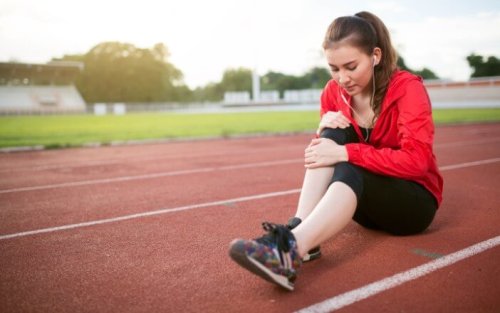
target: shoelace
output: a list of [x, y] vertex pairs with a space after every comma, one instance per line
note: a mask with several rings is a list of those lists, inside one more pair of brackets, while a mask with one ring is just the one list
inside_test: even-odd
[[[269, 233], [260, 238], [256, 239], [257, 242], [269, 245], [276, 243], [278, 251], [289, 252], [291, 248], [289, 240], [289, 230], [285, 226], [272, 223], [268, 222], [263, 222], [262, 225], [263, 229]], [[281, 254], [280, 257], [281, 259]]]

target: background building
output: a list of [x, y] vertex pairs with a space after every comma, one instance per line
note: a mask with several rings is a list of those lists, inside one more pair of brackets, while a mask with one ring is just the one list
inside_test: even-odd
[[47, 64], [5, 63], [0, 63], [0, 114], [43, 114], [66, 113], [82, 113], [86, 111], [86, 107], [85, 102], [74, 85], [74, 81], [83, 68], [83, 64], [76, 62], [52, 62]]

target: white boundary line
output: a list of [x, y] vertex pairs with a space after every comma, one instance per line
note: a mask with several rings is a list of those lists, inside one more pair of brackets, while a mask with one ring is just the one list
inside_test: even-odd
[[40, 190], [60, 188], [100, 184], [128, 181], [134, 180], [158, 178], [162, 177], [183, 175], [190, 174], [211, 172], [218, 171], [239, 169], [270, 166], [303, 162], [303, 159], [287, 159], [287, 160], [253, 163], [216, 167], [212, 167], [195, 169], [175, 171], [130, 176], [126, 176], [111, 178], [89, 180], [72, 182], [36, 186], [24, 187], [0, 190], [0, 194], [19, 192]]
[[[162, 214], [188, 210], [237, 202], [242, 202], [291, 194], [300, 192], [300, 189], [291, 189], [293, 190], [282, 191], [255, 195], [218, 201], [191, 205], [174, 208], [157, 210], [134, 214], [127, 215], [111, 218], [91, 221], [54, 227], [40, 229], [4, 235], [0, 235], [0, 240], [4, 240], [7, 239], [57, 231], [77, 228], [109, 223], [132, 219]], [[496, 158], [472, 162], [462, 163], [448, 166], [440, 169], [443, 171], [486, 164], [500, 161], [500, 158]], [[241, 166], [252, 167], [251, 164]], [[290, 162], [294, 162], [294, 160], [289, 160]]]
[[[91, 162], [77, 163], [73, 162], [55, 163], [51, 163], [43, 165], [22, 166], [11, 168], [0, 169], [0, 173], [20, 171], [37, 171], [61, 169], [76, 168], [87, 166], [94, 166], [117, 165], [129, 159], [126, 157], [121, 157], [119, 158], [109, 158]], [[442, 143], [434, 144], [434, 148], [443, 148], [468, 145], [480, 145], [485, 143], [500, 142], [500, 137], [494, 137], [478, 140], [471, 140], [455, 142]], [[163, 157], [150, 157], [140, 158], [139, 161], [157, 161], [178, 158], [182, 155], [168, 155]], [[245, 154], [240, 151], [229, 151], [224, 153], [209, 153], [201, 155], [201, 157], [213, 156], [240, 155]], [[250, 153], [257, 154], [268, 152], [279, 149], [281, 151], [284, 149], [289, 150], [294, 147], [288, 147], [270, 148], [263, 151], [255, 151]], [[198, 155], [194, 157], [200, 157], [200, 155]]]
[[476, 140], [458, 141], [453, 142], [443, 143], [434, 144], [434, 148], [443, 148], [459, 146], [470, 145], [479, 145], [479, 144], [496, 142], [500, 141], [500, 137], [495, 137], [491, 138], [481, 139]]
[[452, 165], [444, 166], [440, 167], [440, 171], [444, 171], [462, 168], [467, 167], [476, 166], [486, 164], [494, 163], [500, 161], [500, 158], [494, 158], [490, 159], [482, 160], [478, 161], [468, 162]]
[[[118, 165], [129, 160], [131, 156], [125, 157], [119, 157], [90, 161], [81, 160], [77, 162], [73, 161], [69, 161], [56, 163], [52, 163], [28, 166], [9, 167], [9, 168], [0, 169], [0, 173], [20, 171], [34, 171], [53, 170], [60, 169], [77, 168], [89, 166], [95, 166]], [[235, 156], [268, 153], [273, 153], [276, 151], [298, 150], [294, 146], [290, 145], [285, 147], [271, 147], [260, 150], [253, 150], [249, 152], [243, 152], [239, 150], [236, 151], [232, 150], [224, 152], [219, 152], [199, 154], [195, 151], [195, 155], [171, 154], [160, 157], [156, 156], [154, 157], [150, 157], [142, 155], [137, 156], [133, 156], [135, 162], [142, 162], [165, 161], [170, 159], [187, 158], [191, 159], [209, 157], [216, 157]]]
[[[289, 164], [303, 162], [303, 159], [287, 159], [287, 160], [253, 163], [216, 167], [201, 168], [197, 169], [164, 172], [131, 176], [126, 176], [111, 178], [100, 179], [80, 181], [46, 185], [15, 188], [0, 190], [0, 194], [51, 189], [71, 187], [119, 182], [164, 177], [200, 173], [228, 170], [240, 169], [258, 167], [263, 167], [277, 165]], [[500, 158], [494, 158], [483, 160], [463, 163], [439, 167], [442, 172], [443, 171], [465, 167], [493, 163], [500, 161]]]
[[127, 215], [111, 218], [91, 221], [87, 222], [72, 224], [29, 231], [4, 235], [0, 235], [0, 240], [39, 234], [43, 233], [47, 233], [70, 229], [79, 228], [122, 221], [150, 216], [189, 210], [234, 203], [280, 196], [298, 193], [301, 189], [293, 189], [290, 190], [268, 193], [236, 198], [217, 201], [191, 205], [184, 206], [173, 208], [169, 208]]
[[[297, 311], [299, 313], [331, 312], [360, 301], [382, 292], [416, 279], [475, 255], [500, 245], [500, 235], [476, 244], [456, 252], [419, 266], [372, 283], [359, 288], [336, 296], [321, 302]], [[290, 190], [237, 198], [218, 201], [159, 210], [128, 215], [112, 218], [60, 226], [29, 231], [5, 235], [0, 236], [0, 240], [4, 240], [8, 239], [58, 231], [110, 223], [138, 218], [195, 209], [227, 204], [229, 203], [242, 202], [298, 193], [301, 189]], [[440, 169], [443, 171], [481, 165], [500, 161], [500, 158], [491, 159], [445, 166]]]
[[297, 311], [297, 313], [314, 313], [331, 312], [360, 301], [392, 288], [393, 288], [431, 273], [437, 270], [455, 263], [500, 245], [500, 235], [492, 238], [473, 245], [466, 248], [411, 269], [394, 275], [342, 294], [336, 296], [321, 302]]

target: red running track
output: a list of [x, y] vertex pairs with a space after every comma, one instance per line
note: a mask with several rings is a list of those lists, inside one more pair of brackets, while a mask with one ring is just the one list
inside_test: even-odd
[[498, 192], [500, 172], [500, 122], [480, 125], [445, 126], [436, 128], [435, 150], [445, 181], [444, 201], [431, 228], [419, 236], [397, 237], [365, 229], [352, 222], [340, 235], [321, 246], [324, 254], [320, 260], [303, 265], [294, 292], [287, 292], [239, 268], [227, 255], [228, 244], [235, 237], [255, 237], [261, 234], [260, 223], [264, 220], [283, 222], [294, 213], [304, 170], [302, 163], [303, 150], [310, 139], [309, 135], [278, 136], [223, 140], [213, 140], [144, 145], [12, 153], [0, 155], [0, 312], [256, 312], [328, 311], [337, 308], [341, 312], [499, 312], [500, 260], [500, 217]]

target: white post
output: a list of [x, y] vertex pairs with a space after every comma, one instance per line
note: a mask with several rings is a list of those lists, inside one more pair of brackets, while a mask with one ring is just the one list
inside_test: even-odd
[[96, 103], [94, 106], [94, 114], [99, 116], [104, 115], [106, 115], [107, 108], [105, 103]]
[[253, 102], [258, 102], [260, 99], [260, 79], [256, 69], [254, 69], [252, 73], [252, 86]]
[[126, 112], [126, 107], [124, 103], [117, 103], [113, 104], [113, 113], [116, 115], [124, 115]]

